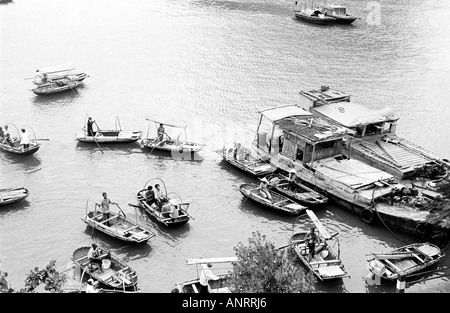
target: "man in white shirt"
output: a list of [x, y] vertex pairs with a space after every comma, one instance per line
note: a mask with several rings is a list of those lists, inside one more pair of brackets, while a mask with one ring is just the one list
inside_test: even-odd
[[28, 149], [30, 144], [30, 142], [28, 134], [24, 128], [22, 128], [21, 131], [22, 132], [20, 136], [21, 138], [20, 143], [23, 147], [24, 150]]
[[103, 272], [102, 265], [102, 258], [101, 260], [100, 255], [101, 251], [98, 249], [98, 245], [96, 243], [92, 243], [91, 246], [90, 250], [88, 252], [87, 256], [90, 263], [95, 263], [99, 265], [99, 271], [102, 272]]

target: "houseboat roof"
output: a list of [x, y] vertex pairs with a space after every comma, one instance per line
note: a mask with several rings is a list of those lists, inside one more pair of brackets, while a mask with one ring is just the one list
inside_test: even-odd
[[314, 111], [346, 127], [356, 127], [358, 126], [397, 120], [394, 116], [393, 110], [389, 108], [377, 110], [366, 107], [357, 103], [343, 101], [345, 102], [336, 102], [312, 108]]
[[327, 103], [331, 102], [350, 101], [350, 95], [346, 93], [331, 89], [327, 86], [321, 86], [320, 90], [302, 91], [300, 91], [300, 94], [306, 97], [311, 100], [316, 101]]

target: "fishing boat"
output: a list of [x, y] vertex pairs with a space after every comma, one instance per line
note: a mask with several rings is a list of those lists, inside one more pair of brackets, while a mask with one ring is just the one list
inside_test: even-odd
[[[328, 86], [321, 86], [320, 89], [300, 91], [301, 98], [298, 106], [320, 117], [338, 125], [351, 129], [354, 133], [348, 136], [345, 142], [347, 150], [342, 151], [352, 158], [356, 158], [391, 174], [400, 179], [413, 178], [414, 183], [419, 186], [422, 179], [416, 182], [417, 178], [423, 178], [428, 172], [436, 174], [428, 180], [435, 180], [446, 176], [450, 165], [450, 161], [436, 153], [428, 151], [422, 147], [406, 139], [396, 135], [397, 124], [399, 119], [389, 107], [377, 110], [372, 109], [352, 101], [349, 94], [332, 89]], [[435, 171], [430, 170], [434, 167]]]
[[[175, 284], [177, 289], [180, 293], [230, 293], [231, 291], [227, 285], [227, 281], [230, 275], [229, 271], [224, 270], [223, 264], [229, 265], [237, 261], [237, 257], [224, 257], [222, 258], [189, 259], [186, 260], [188, 265], [196, 265], [197, 269], [197, 278], [183, 282], [177, 283]], [[214, 264], [220, 264], [221, 274], [213, 273], [212, 270]], [[200, 273], [199, 270], [199, 265], [200, 267]]]
[[276, 211], [287, 213], [294, 215], [304, 213], [307, 207], [303, 206], [292, 200], [273, 190], [269, 191], [272, 198], [272, 201], [262, 196], [258, 190], [258, 185], [250, 183], [245, 183], [240, 185], [239, 189], [243, 196], [263, 205], [263, 206], [267, 207]]
[[[278, 168], [285, 173], [294, 168], [300, 178], [309, 186], [315, 188], [342, 207], [360, 216], [362, 220], [368, 223], [374, 223], [379, 222], [389, 229], [397, 229], [424, 238], [444, 238], [450, 235], [450, 210], [445, 206], [441, 207], [438, 201], [429, 198], [416, 188], [407, 186], [401, 183], [392, 175], [354, 158], [349, 158], [343, 154], [345, 137], [354, 133], [352, 130], [331, 122], [296, 106], [283, 106], [260, 110], [260, 114], [266, 119], [272, 121], [272, 127], [281, 130], [281, 134], [284, 138], [281, 152], [274, 159], [278, 160]], [[275, 141], [279, 138], [270, 138], [270, 141]]]
[[306, 1], [304, 4], [302, 9], [300, 2], [295, 0], [293, 11], [294, 15], [299, 19], [306, 22], [310, 23], [326, 25], [334, 23], [336, 19], [332, 16], [328, 16], [325, 12], [321, 11], [318, 7], [314, 8], [306, 8]]
[[223, 160], [245, 172], [258, 177], [267, 175], [276, 171], [277, 167], [270, 163], [270, 157], [263, 155], [258, 155], [248, 148], [242, 147], [241, 143], [235, 143], [234, 147], [228, 146], [224, 147], [223, 149], [217, 152], [222, 156]]
[[315, 191], [311, 188], [304, 184], [296, 177], [290, 181], [288, 177], [281, 174], [272, 174], [265, 176], [269, 183], [269, 188], [278, 192], [290, 198], [295, 200], [300, 203], [309, 207], [310, 208], [324, 204], [328, 202], [328, 198], [320, 193]]
[[[150, 239], [156, 235], [155, 233], [138, 224], [137, 217], [135, 222], [125, 216], [126, 215], [120, 207], [116, 204], [119, 210], [116, 212], [110, 211], [110, 217], [104, 221], [102, 211], [97, 210], [97, 205], [95, 205], [94, 210], [87, 211], [88, 204], [86, 204], [86, 216], [82, 220], [94, 229], [104, 233], [110, 236], [126, 242], [135, 243], [140, 243], [145, 244]], [[109, 226], [105, 224], [109, 221]]]
[[[200, 152], [203, 148], [204, 144], [197, 143], [193, 142], [187, 140], [187, 126], [185, 125], [181, 126], [158, 121], [146, 118], [147, 121], [150, 121], [148, 129], [146, 138], [142, 139], [141, 144], [143, 148], [150, 149], [151, 151], [156, 150], [171, 152], [182, 153], [196, 153]], [[166, 133], [164, 128], [164, 133], [161, 137], [155, 136], [150, 136], [150, 129], [152, 124], [156, 126], [155, 133], [157, 133], [159, 126], [175, 128], [184, 130], [184, 140], [180, 138], [181, 134], [178, 134], [177, 138], [172, 138]]]
[[1, 206], [20, 201], [26, 198], [29, 194], [28, 190], [26, 188], [22, 187], [20, 188], [10, 188], [0, 189], [0, 206]]
[[95, 121], [95, 123], [97, 126], [97, 131], [94, 132], [94, 136], [90, 136], [88, 135], [86, 127], [82, 127], [81, 131], [76, 134], [75, 138], [78, 142], [87, 143], [97, 143], [95, 144], [103, 143], [107, 144], [112, 143], [128, 143], [137, 142], [142, 136], [142, 131], [136, 130], [122, 130], [119, 118], [116, 116], [115, 123], [115, 129], [111, 130], [105, 129], [100, 129]]
[[359, 18], [347, 14], [347, 8], [344, 6], [330, 4], [332, 5], [327, 5], [323, 6], [320, 8], [323, 13], [334, 18], [336, 20], [332, 21], [336, 24], [350, 24], [354, 22], [354, 21]]
[[[142, 190], [137, 193], [136, 198], [138, 202], [138, 206], [129, 203], [130, 206], [142, 208], [158, 222], [166, 226], [179, 226], [187, 223], [193, 217], [187, 213], [190, 204], [190, 200], [183, 201], [177, 193], [173, 192], [168, 193], [165, 184], [163, 180], [159, 178], [154, 178], [147, 181]], [[154, 203], [151, 206], [147, 203], [145, 195], [151, 183], [159, 184], [163, 189], [161, 189], [162, 196], [161, 205]]]
[[[293, 227], [292, 234], [289, 238], [289, 243], [294, 251], [301, 261], [316, 277], [322, 281], [341, 279], [349, 276], [345, 266], [340, 258], [340, 244], [337, 238], [338, 233], [330, 235], [326, 229], [314, 213], [312, 210], [306, 210], [306, 213], [314, 224], [319, 233], [320, 243], [316, 245], [314, 257], [310, 257], [309, 249], [305, 239], [307, 233], [306, 231], [298, 232], [294, 232], [295, 222]], [[337, 244], [338, 249], [337, 253], [332, 249]]]
[[90, 246], [83, 246], [76, 249], [73, 253], [72, 260], [75, 265], [75, 269], [81, 272], [81, 280], [83, 280], [84, 274], [91, 278], [100, 282], [100, 287], [103, 288], [129, 290], [136, 290], [137, 288], [138, 277], [136, 272], [129, 267], [126, 263], [117, 256], [106, 249], [99, 246], [98, 248], [101, 252], [102, 266], [103, 272], [101, 272], [98, 264], [90, 263], [87, 256]]
[[368, 267], [371, 273], [388, 280], [396, 280], [399, 276], [406, 276], [423, 271], [426, 268], [436, 263], [444, 256], [438, 246], [430, 243], [416, 243], [404, 246], [385, 253], [375, 254], [374, 252], [368, 262]]
[[33, 129], [30, 127], [21, 127], [27, 130], [28, 134], [32, 134], [33, 136], [29, 138], [29, 147], [24, 149], [24, 146], [20, 144], [20, 134], [19, 130], [13, 123], [8, 123], [5, 125], [12, 126], [11, 128], [15, 129], [15, 134], [10, 133], [11, 137], [11, 142], [9, 143], [4, 140], [0, 141], [0, 150], [7, 152], [11, 154], [24, 156], [31, 155], [38, 151], [41, 145], [39, 144]]

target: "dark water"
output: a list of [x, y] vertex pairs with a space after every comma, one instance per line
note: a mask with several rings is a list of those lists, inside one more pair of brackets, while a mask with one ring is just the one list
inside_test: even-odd
[[[449, 24], [444, 17], [450, 13], [449, 1], [393, 1], [381, 3], [379, 14], [365, 1], [342, 1], [349, 13], [362, 18], [349, 26], [319, 26], [306, 24], [293, 18], [291, 1], [206, 1], [131, 0], [127, 1], [17, 0], [0, 8], [0, 124], [13, 123], [17, 126], [32, 126], [37, 138], [48, 139], [34, 156], [24, 159], [1, 154], [0, 187], [24, 186], [30, 190], [30, 196], [24, 202], [2, 208], [0, 212], [0, 259], [13, 287], [23, 287], [25, 275], [36, 266], [44, 267], [52, 258], [63, 271], [77, 246], [90, 244], [92, 232], [82, 221], [87, 202], [99, 201], [104, 190], [132, 218], [154, 230], [158, 234], [145, 246], [127, 245], [95, 232], [94, 239], [124, 258], [139, 274], [139, 287], [145, 292], [168, 292], [179, 282], [196, 277], [196, 270], [184, 264], [186, 258], [234, 256], [233, 248], [240, 242], [246, 242], [253, 231], [260, 231], [278, 246], [286, 244], [295, 218], [270, 212], [244, 199], [237, 188], [241, 182], [253, 182], [252, 178], [222, 162], [214, 150], [235, 137], [251, 139], [257, 120], [257, 110], [265, 107], [297, 103], [300, 91], [327, 85], [352, 94], [353, 100], [374, 108], [392, 107], [399, 118], [398, 134], [444, 156], [450, 156], [450, 113], [447, 92], [450, 88]], [[396, 286], [371, 287], [366, 284], [366, 254], [386, 250], [411, 242], [415, 239], [396, 233], [400, 240], [380, 226], [368, 226], [353, 215], [330, 205], [316, 213], [327, 227], [340, 233], [341, 255], [351, 276], [336, 284], [317, 284], [317, 290], [332, 292], [391, 292]], [[77, 144], [74, 138], [88, 116], [93, 116], [101, 128], [113, 128], [116, 115], [120, 118], [122, 129], [141, 129], [146, 135], [149, 125], [145, 117], [188, 124], [188, 137], [207, 144], [202, 160], [190, 161], [175, 159], [169, 155], [141, 150], [139, 144], [101, 146]], [[181, 228], [168, 230], [156, 224], [145, 214], [127, 205], [148, 180], [155, 177], [161, 177], [169, 190], [192, 202], [189, 213], [195, 218]], [[33, 77], [36, 68], [72, 62], [78, 70], [91, 75], [76, 92], [41, 98], [30, 91], [33, 85], [26, 77]], [[447, 278], [439, 278], [411, 285], [407, 291], [450, 290]], [[436, 268], [450, 264], [447, 256]]]

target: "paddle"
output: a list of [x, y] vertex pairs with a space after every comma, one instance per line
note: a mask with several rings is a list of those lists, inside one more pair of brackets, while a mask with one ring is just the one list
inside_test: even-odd
[[114, 204], [117, 206], [124, 216], [125, 218], [126, 216], [126, 215], [123, 211], [118, 204]]
[[301, 239], [303, 240], [296, 240], [288, 244], [275, 249], [276, 250], [280, 250], [290, 246], [293, 244], [300, 243], [305, 241], [305, 239]]
[[[94, 135], [93, 138], [94, 141], [97, 145], [102, 153], [103, 155], [104, 153], [98, 142], [96, 140]], [[100, 130], [100, 128], [99, 128], [97, 123], [96, 122], [95, 120], [94, 123], [95, 123], [97, 127], [97, 132], [101, 131]]]
[[128, 204], [129, 206], [139, 208], [143, 208], [140, 206], [129, 203]]
[[44, 141], [48, 141], [51, 139], [45, 139], [39, 138], [35, 140]]

